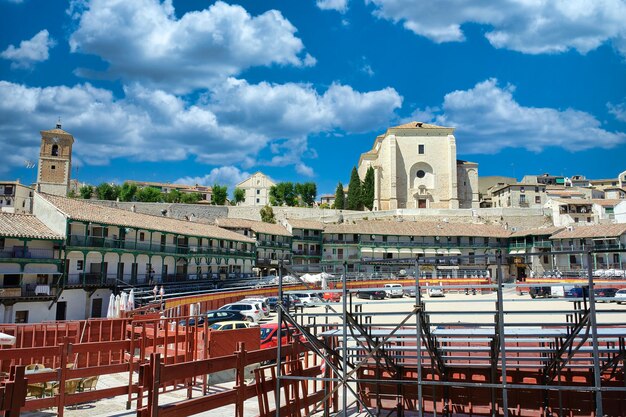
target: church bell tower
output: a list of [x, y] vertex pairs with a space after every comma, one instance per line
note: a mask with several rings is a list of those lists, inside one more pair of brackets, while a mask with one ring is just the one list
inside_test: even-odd
[[37, 190], [44, 193], [62, 196], [67, 196], [69, 189], [71, 170], [71, 158], [74, 139], [71, 134], [61, 129], [61, 125], [59, 121], [54, 129], [41, 131], [41, 141], [37, 181]]

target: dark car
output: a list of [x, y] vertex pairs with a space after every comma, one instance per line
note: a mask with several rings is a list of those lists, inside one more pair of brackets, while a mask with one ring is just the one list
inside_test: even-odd
[[238, 311], [232, 310], [213, 310], [205, 313], [204, 318], [207, 322], [209, 326], [215, 323], [226, 321], [246, 321], [247, 317], [242, 314]]
[[595, 297], [600, 298], [606, 298], [606, 300], [597, 300], [600, 302], [613, 302], [614, 300], [615, 294], [617, 293], [618, 289], [619, 288], [596, 288], [598, 289], [594, 289], [594, 293]]
[[588, 285], [583, 287], [576, 287], [572, 288], [568, 291], [565, 293], [565, 297], [570, 298], [583, 298], [583, 296], [588, 298], [589, 294], [589, 289]]
[[385, 299], [386, 295], [385, 291], [379, 290], [375, 290], [359, 289], [356, 294], [358, 298], [368, 299], [372, 300], [377, 299]]
[[533, 299], [537, 297], [544, 297], [548, 298], [552, 296], [551, 287], [549, 286], [536, 286], [534, 287], [530, 287], [529, 292], [530, 295]]
[[[299, 303], [300, 303], [300, 300], [296, 297], [291, 294], [287, 295], [283, 295], [283, 304], [287, 309], [291, 309], [292, 308]], [[279, 297], [268, 297], [268, 306], [271, 312], [272, 311], [276, 311], [276, 307], [278, 302]]]

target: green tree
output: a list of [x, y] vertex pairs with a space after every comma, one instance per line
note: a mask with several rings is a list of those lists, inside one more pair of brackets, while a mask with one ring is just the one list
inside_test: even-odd
[[74, 189], [73, 189], [69, 190], [69, 191], [67, 195], [68, 198], [76, 198], [77, 196], [77, 195]]
[[276, 222], [273, 210], [271, 206], [267, 205], [260, 209], [261, 220], [264, 222], [269, 223], [276, 223]]
[[195, 204], [199, 202], [202, 198], [202, 194], [195, 192], [197, 193], [182, 193], [181, 197], [180, 202], [187, 204]]
[[233, 198], [235, 205], [239, 205], [238, 204], [245, 201], [245, 192], [244, 190], [239, 188], [235, 188], [233, 194]]
[[127, 202], [133, 201], [133, 200], [136, 195], [138, 191], [138, 188], [136, 184], [125, 182], [121, 187], [119, 193], [119, 195], [120, 201]]
[[217, 184], [214, 184], [212, 188], [211, 203], [214, 205], [225, 205], [228, 195], [227, 186], [221, 186]]
[[361, 189], [361, 181], [358, 174], [356, 167], [353, 167], [350, 180], [346, 203], [346, 208], [349, 210], [362, 210], [363, 206], [362, 204]]
[[179, 203], [182, 201], [183, 195], [180, 191], [176, 189], [173, 189], [168, 192], [164, 194], [164, 200], [169, 203]]
[[93, 187], [89, 185], [85, 185], [81, 187], [80, 186], [79, 193], [82, 199], [90, 199], [92, 195], [93, 191]]
[[362, 191], [362, 202], [363, 206], [369, 210], [373, 210], [374, 199], [375, 193], [374, 174], [374, 168], [370, 166], [367, 171], [363, 182]]
[[98, 199], [103, 200], [116, 200], [118, 196], [119, 191], [119, 187], [117, 187], [108, 183], [101, 183], [96, 187], [95, 191]]
[[286, 205], [292, 207], [297, 205], [297, 194], [295, 185], [291, 182], [281, 182], [270, 188], [270, 202], [272, 205], [279, 206]]
[[345, 208], [345, 200], [344, 195], [343, 186], [341, 182], [339, 182], [336, 189], [335, 196], [334, 208], [337, 209], [341, 210]]
[[137, 201], [142, 202], [161, 202], [163, 197], [162, 193], [159, 189], [152, 187], [143, 187], [137, 192], [135, 196]]
[[317, 193], [316, 183], [311, 182], [304, 183], [298, 183], [294, 186], [297, 193], [300, 197], [302, 201], [305, 205], [310, 207], [314, 204]]

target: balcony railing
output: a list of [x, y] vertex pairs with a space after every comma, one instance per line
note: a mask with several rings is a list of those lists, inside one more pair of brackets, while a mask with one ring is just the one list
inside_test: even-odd
[[258, 241], [258, 246], [270, 247], [285, 248], [290, 248], [291, 244], [288, 242], [281, 242], [273, 241], [262, 240]]
[[589, 244], [585, 244], [575, 243], [570, 245], [568, 244], [563, 244], [558, 242], [554, 242], [551, 248], [555, 251], [575, 251], [579, 250], [583, 251], [588, 249], [603, 250], [617, 250], [624, 249], [625, 245], [620, 242], [615, 243], [611, 244], [595, 244], [593, 243]]
[[320, 257], [321, 255], [321, 251], [319, 250], [314, 250], [316, 251], [310, 250], [312, 251], [300, 250], [294, 250], [292, 252], [294, 256], [315, 256]]
[[321, 242], [322, 240], [322, 235], [314, 236], [310, 236], [294, 235], [293, 238], [294, 241], [312, 241]]
[[363, 246], [384, 247], [392, 247], [396, 248], [409, 247], [438, 248], [503, 248], [507, 247], [507, 243], [502, 242], [500, 243], [480, 243], [476, 242], [471, 244], [470, 243], [446, 242], [439, 241], [431, 242], [391, 242], [369, 241], [360, 241], [359, 244]]
[[165, 245], [155, 242], [146, 242], [98, 237], [71, 235], [69, 239], [69, 246], [88, 247], [115, 249], [135, 250], [149, 252], [156, 252], [189, 255], [225, 255], [249, 257], [253, 257], [255, 253], [252, 251], [244, 251], [237, 249], [214, 247], [184, 246], [178, 245]]
[[61, 284], [67, 286], [102, 287], [109, 287], [118, 286], [126, 284], [131, 285], [140, 285], [205, 280], [238, 279], [247, 279], [253, 277], [253, 274], [237, 272], [225, 273], [212, 272], [212, 273], [163, 274], [149, 274], [143, 273], [119, 275], [114, 273], [103, 274], [103, 273], [86, 272], [82, 273], [68, 274], [68, 276], [62, 278]]
[[20, 246], [16, 246], [11, 249], [6, 248], [0, 251], [0, 259], [54, 259], [54, 249], [32, 248]]
[[56, 287], [48, 285], [27, 284], [23, 284], [18, 286], [5, 286], [7, 287], [0, 286], [0, 299], [5, 298], [34, 297], [47, 297], [45, 298], [53, 297], [56, 293]]

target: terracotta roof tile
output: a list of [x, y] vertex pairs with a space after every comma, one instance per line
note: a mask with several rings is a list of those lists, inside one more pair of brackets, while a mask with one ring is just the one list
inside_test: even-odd
[[290, 232], [286, 228], [281, 225], [246, 219], [230, 218], [220, 218], [216, 220], [218, 226], [229, 229], [249, 229], [257, 233], [262, 233], [271, 235], [286, 236], [292, 236]]
[[563, 229], [562, 227], [544, 227], [542, 228], [536, 228], [519, 231], [512, 233], [510, 237], [515, 237], [536, 236], [549, 236], [554, 234]]
[[155, 216], [94, 204], [84, 200], [72, 199], [45, 194], [38, 194], [50, 202], [68, 217], [75, 220], [88, 221], [96, 223], [129, 227], [181, 234], [191, 236], [206, 237], [253, 243], [254, 240], [228, 230], [212, 225]]
[[33, 215], [29, 214], [0, 213], [0, 236], [5, 237], [30, 238], [37, 239], [63, 240], [63, 236], [57, 234], [50, 229], [37, 218]]
[[592, 199], [591, 201], [595, 204], [597, 204], [604, 207], [613, 207], [622, 202], [626, 201], [626, 200], [620, 199]]
[[287, 222], [295, 229], [301, 229], [320, 230], [324, 230], [324, 224], [318, 221], [307, 220], [297, 219], [288, 219]]
[[405, 221], [401, 222], [387, 221], [371, 221], [352, 224], [347, 223], [341, 224], [326, 225], [323, 233], [345, 233], [364, 234], [387, 235], [410, 236], [464, 236], [487, 237], [497, 237], [506, 238], [510, 236], [510, 232], [501, 227], [481, 224], [468, 224], [437, 222], [415, 222]]
[[552, 239], [565, 239], [588, 238], [618, 237], [626, 233], [626, 224], [598, 224], [566, 228], [550, 237]]
[[400, 125], [391, 127], [388, 129], [411, 129], [428, 128], [441, 129], [446, 127], [439, 126], [420, 122], [413, 121], [411, 122]]

